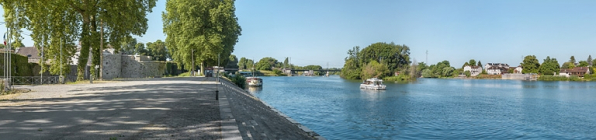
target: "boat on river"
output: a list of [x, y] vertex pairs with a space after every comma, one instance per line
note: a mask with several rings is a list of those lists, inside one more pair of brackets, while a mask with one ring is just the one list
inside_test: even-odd
[[370, 78], [365, 81], [360, 85], [360, 89], [377, 90], [384, 90], [386, 89], [386, 85], [382, 84], [383, 80], [376, 78]]
[[249, 86], [254, 87], [258, 87], [262, 86], [263, 83], [261, 78], [257, 77], [246, 77], [246, 81], [248, 85]]

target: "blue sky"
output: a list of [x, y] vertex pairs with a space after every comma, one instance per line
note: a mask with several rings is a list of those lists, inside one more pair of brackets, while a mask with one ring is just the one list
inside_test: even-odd
[[[522, 57], [528, 55], [536, 55], [541, 63], [546, 56], [557, 58], [560, 63], [568, 60], [573, 54], [577, 60], [586, 60], [589, 55], [596, 55], [596, 4], [594, 0], [575, 0], [571, 1], [555, 0], [460, 0], [456, 1], [430, 0], [308, 0], [291, 1], [287, 0], [238, 0], [236, 4], [236, 14], [243, 31], [233, 53], [239, 57], [258, 59], [265, 57], [272, 57], [282, 61], [286, 57], [291, 57], [293, 65], [317, 65], [335, 67], [342, 67], [347, 50], [355, 46], [365, 47], [376, 42], [392, 42], [409, 46], [412, 58], [419, 62], [425, 61], [425, 53], [428, 49], [428, 63], [434, 64], [443, 60], [451, 61], [452, 66], [459, 67], [470, 59], [480, 60], [484, 64], [492, 62], [507, 63], [515, 67], [522, 61]], [[159, 0], [157, 5], [149, 15], [149, 28], [144, 36], [138, 38], [139, 42], [152, 42], [158, 39], [165, 40], [165, 36], [162, 31], [161, 13], [165, 10], [165, 0]], [[26, 46], [32, 46], [33, 42], [25, 39]], [[0, 27], [0, 31], [5, 31], [5, 27]]]

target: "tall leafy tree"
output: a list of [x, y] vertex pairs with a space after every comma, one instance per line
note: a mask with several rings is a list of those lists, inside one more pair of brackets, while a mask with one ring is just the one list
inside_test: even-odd
[[239, 61], [238, 62], [239, 69], [247, 69], [246, 65], [247, 59], [245, 57], [241, 57]]
[[236, 56], [232, 54], [232, 55], [229, 56], [227, 62], [225, 66], [225, 68], [239, 68], [238, 64], [238, 60]]
[[525, 57], [522, 63], [519, 64], [523, 67], [522, 73], [539, 73], [539, 69], [540, 65], [539, 61], [537, 60], [535, 55], [529, 55]]
[[134, 55], [135, 53], [136, 44], [138, 44], [136, 38], [128, 37], [123, 40], [119, 49], [118, 49], [120, 53], [130, 55]]
[[469, 60], [468, 64], [471, 66], [476, 66], [477, 63], [476, 62], [474, 59], [470, 59], [472, 60]]
[[[217, 64], [218, 56], [222, 58], [228, 58], [234, 50], [234, 46], [238, 40], [238, 36], [241, 35], [241, 28], [238, 24], [235, 12], [234, 0], [166, 0], [166, 11], [162, 13], [164, 33], [167, 35], [166, 41], [166, 45], [172, 56], [173, 60], [184, 65], [186, 69], [191, 69], [199, 63], [201, 64], [201, 70], [203, 70], [204, 64], [212, 66]], [[193, 58], [198, 61], [192, 61]]]
[[590, 54], [588, 58], [587, 57], [587, 61], [589, 64], [590, 65], [594, 64], [591, 62], [593, 61], [591, 56]]
[[283, 63], [285, 68], [289, 68], [288, 67], [289, 62], [288, 57], [286, 57]]
[[265, 57], [260, 60], [259, 61], [256, 65], [257, 66], [255, 66], [257, 70], [272, 70], [272, 66], [273, 68], [278, 62], [275, 58], [269, 57]]
[[576, 60], [574, 56], [571, 56], [569, 62], [574, 63], [576, 63]]
[[584, 60], [580, 61], [579, 60], [579, 65], [576, 67], [585, 67], [589, 66], [589, 63], [586, 61], [582, 61]]
[[[25, 28], [32, 31], [31, 36], [38, 50], [43, 51], [46, 56], [42, 61], [51, 60], [50, 72], [53, 74], [59, 73], [60, 66], [64, 67], [62, 72], [67, 72], [70, 59], [75, 53], [77, 41], [80, 41], [80, 54], [77, 68], [79, 80], [83, 78], [84, 70], [90, 52], [93, 56], [92, 65], [99, 65], [100, 47], [100, 43], [102, 36], [100, 36], [100, 25], [104, 30], [103, 38], [111, 44], [111, 46], [117, 47], [123, 38], [131, 35], [143, 35], [147, 29], [147, 21], [146, 16], [155, 5], [156, 0], [85, 0], [81, 1], [59, 0], [38, 1], [34, 0], [0, 0], [0, 4], [4, 7], [5, 12], [4, 16], [7, 23], [7, 27], [18, 29]], [[19, 33], [13, 33], [12, 38], [21, 38]], [[42, 71], [48, 70], [45, 65], [42, 65]], [[93, 68], [90, 73], [96, 73]], [[63, 61], [59, 62], [60, 57]]]
[[482, 61], [478, 61], [477, 66], [482, 67], [483, 67], [482, 63], [480, 62]]
[[145, 50], [145, 45], [142, 43], [137, 43], [135, 46], [135, 54], [138, 55], [146, 55], [144, 56], [148, 55], [146, 48]]
[[551, 59], [548, 55], [547, 57], [540, 66], [539, 69], [539, 73], [543, 74], [544, 75], [552, 75], [558, 73], [560, 71], [560, 67], [558, 62], [555, 57]]
[[148, 51], [148, 55], [153, 57], [154, 60], [161, 61], [165, 61], [170, 58], [169, 57], [168, 51], [165, 45], [165, 42], [161, 41], [162, 40], [158, 40], [154, 42], [150, 42], [146, 43], [147, 51]]

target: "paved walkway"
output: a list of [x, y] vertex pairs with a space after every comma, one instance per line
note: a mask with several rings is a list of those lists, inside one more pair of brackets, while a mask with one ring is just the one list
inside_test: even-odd
[[256, 139], [313, 139], [317, 134], [277, 111], [241, 89], [224, 80], [223, 86], [219, 86], [219, 100], [215, 100], [216, 83], [213, 78], [197, 77], [199, 78], [160, 78], [141, 81], [126, 81], [96, 84], [58, 85], [28, 86], [17, 86], [21, 88], [30, 88], [31, 92], [13, 96], [11, 100], [0, 100], [0, 139], [165, 139], [243, 139], [247, 140]]
[[120, 139], [221, 139], [219, 103], [215, 98], [215, 83], [203, 81], [199, 78], [164, 78], [144, 81], [133, 81], [98, 84], [26, 86], [19, 87], [31, 88], [32, 92], [19, 95], [13, 100], [0, 102], [0, 139], [109, 139], [113, 138]]

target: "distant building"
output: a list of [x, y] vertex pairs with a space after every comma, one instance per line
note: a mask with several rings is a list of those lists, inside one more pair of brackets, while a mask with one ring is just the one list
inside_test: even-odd
[[583, 75], [587, 73], [589, 74], [590, 72], [590, 68], [588, 67], [576, 67], [572, 69], [561, 69], [559, 73], [560, 76], [564, 76], [568, 77], [572, 75], [581, 77], [585, 76]]
[[482, 71], [482, 67], [478, 66], [465, 66], [463, 70], [464, 70], [464, 72], [466, 71], [470, 71], [471, 75], [471, 76], [475, 76], [479, 75]]
[[28, 59], [28, 63], [39, 63], [41, 58], [37, 49], [38, 48], [32, 47], [21, 47], [17, 49], [16, 48], [16, 53], [27, 57]]
[[494, 75], [498, 75], [506, 73], [508, 73], [509, 67], [509, 65], [504, 63], [487, 63], [484, 68], [486, 69], [487, 74]]
[[509, 67], [509, 70], [511, 70], [513, 74], [521, 74], [523, 69], [522, 70], [522, 66], [517, 66], [519, 67]]

